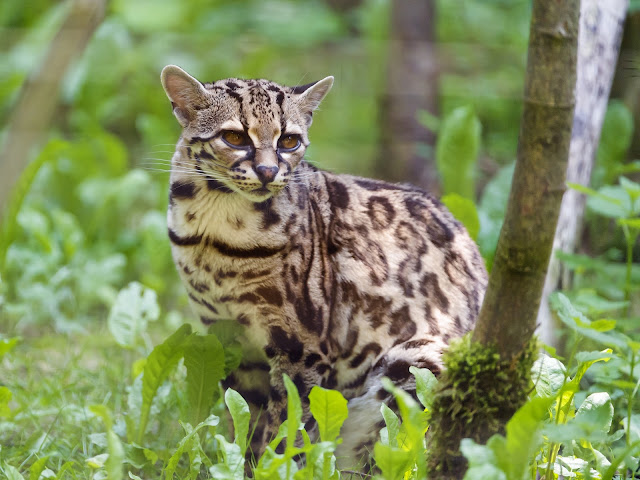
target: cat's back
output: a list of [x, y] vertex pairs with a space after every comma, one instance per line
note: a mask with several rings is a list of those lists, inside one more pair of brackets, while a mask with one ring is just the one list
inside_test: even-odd
[[[419, 188], [406, 184], [398, 184], [346, 175], [339, 175], [323, 172], [331, 210], [328, 252], [332, 259], [343, 303], [358, 303], [356, 307], [375, 314], [376, 309], [389, 318], [380, 318], [378, 328], [385, 324], [392, 333], [393, 316], [402, 316], [415, 323], [417, 332], [449, 338], [470, 329], [477, 316], [487, 284], [487, 272], [476, 245], [465, 229], [438, 200]], [[376, 330], [375, 321], [368, 326]]]

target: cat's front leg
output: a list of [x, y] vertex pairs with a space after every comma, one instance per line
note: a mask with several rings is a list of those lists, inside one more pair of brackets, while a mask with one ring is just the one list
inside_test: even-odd
[[[287, 418], [288, 414], [287, 405], [287, 392], [283, 377], [286, 373], [296, 387], [302, 404], [302, 421], [307, 427], [307, 431], [315, 430], [309, 409], [308, 395], [312, 387], [320, 383], [322, 378], [316, 371], [305, 368], [304, 365], [291, 362], [287, 354], [271, 358], [270, 391], [266, 414], [266, 423], [263, 435], [264, 449], [276, 435], [280, 426]], [[284, 440], [278, 447], [277, 452], [281, 453], [285, 446]], [[301, 445], [302, 436], [298, 436], [295, 443]]]

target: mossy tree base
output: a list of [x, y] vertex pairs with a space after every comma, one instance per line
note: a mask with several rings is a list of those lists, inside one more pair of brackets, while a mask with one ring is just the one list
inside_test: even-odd
[[470, 341], [472, 335], [468, 334], [457, 342], [453, 343], [444, 356], [445, 371], [440, 379], [433, 406], [428, 437], [428, 463], [431, 479], [446, 480], [462, 480], [467, 467], [466, 461], [458, 449], [462, 438], [470, 438], [479, 443], [485, 443], [494, 433], [504, 434], [504, 427], [517, 409], [525, 403], [530, 382], [530, 371], [537, 354], [537, 342], [534, 338], [522, 350], [519, 356], [505, 360], [501, 358], [496, 347]]

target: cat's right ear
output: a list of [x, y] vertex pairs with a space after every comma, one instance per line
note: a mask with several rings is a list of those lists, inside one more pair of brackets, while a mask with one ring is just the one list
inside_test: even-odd
[[161, 81], [164, 89], [173, 107], [173, 112], [181, 126], [185, 127], [195, 118], [197, 110], [201, 109], [208, 105], [209, 100], [209, 96], [202, 84], [179, 67], [174, 65], [166, 65], [162, 71], [161, 76]]

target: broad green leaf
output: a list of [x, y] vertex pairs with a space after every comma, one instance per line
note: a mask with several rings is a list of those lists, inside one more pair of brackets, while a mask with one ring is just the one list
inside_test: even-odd
[[187, 391], [190, 408], [192, 424], [198, 424], [208, 416], [215, 399], [215, 395], [218, 391], [218, 382], [224, 377], [224, 352], [221, 344], [214, 334], [207, 335], [191, 335], [184, 345], [184, 362], [187, 372]]
[[622, 219], [617, 219], [617, 224], [621, 226], [626, 226], [632, 229], [639, 230], [640, 230], [640, 218], [620, 218]]
[[526, 402], [513, 416], [506, 425], [506, 452], [497, 452], [508, 459], [509, 478], [518, 479], [522, 478], [528, 466], [529, 461], [542, 443], [543, 439], [540, 430], [544, 419], [548, 417], [548, 411], [553, 399], [536, 397]]
[[632, 202], [630, 196], [623, 188], [616, 186], [605, 185], [598, 190], [596, 194], [589, 196], [587, 200], [587, 206], [595, 212], [603, 216], [616, 219], [630, 217], [634, 215]]
[[225, 402], [232, 418], [234, 429], [235, 438], [234, 442], [240, 447], [242, 456], [245, 453], [247, 445], [247, 438], [250, 422], [250, 411], [247, 403], [241, 395], [230, 387], [225, 393]]
[[567, 378], [566, 367], [558, 360], [543, 353], [536, 359], [531, 370], [532, 381], [539, 396], [550, 398], [555, 396], [561, 389]]
[[[386, 426], [384, 430], [386, 429], [386, 440], [381, 443], [388, 445], [392, 447], [398, 447], [398, 436], [400, 429], [400, 422], [398, 417], [385, 403], [381, 403], [381, 413], [384, 419]], [[381, 441], [383, 436], [382, 431], [381, 432]]]
[[318, 386], [314, 386], [309, 394], [310, 410], [318, 424], [320, 437], [322, 441], [334, 442], [339, 435], [341, 428], [348, 415], [347, 406], [347, 401], [340, 392], [333, 390], [328, 390]]
[[606, 332], [614, 329], [616, 325], [616, 321], [612, 319], [601, 319], [592, 321], [589, 327], [594, 330], [600, 332]]
[[23, 476], [22, 476], [17, 468], [13, 466], [3, 462], [0, 466], [0, 473], [4, 473], [6, 480], [25, 480]]
[[148, 357], [147, 361], [144, 367], [142, 382], [142, 401], [139, 425], [138, 429], [137, 442], [141, 445], [148, 420], [152, 402], [158, 389], [184, 355], [184, 343], [191, 334], [191, 325], [185, 324], [170, 336], [161, 344], [155, 347]]
[[591, 429], [595, 430], [599, 430], [606, 434], [610, 429], [614, 412], [614, 408], [609, 394], [605, 392], [597, 392], [589, 395], [583, 402], [576, 413], [575, 421], [588, 424]]
[[576, 392], [578, 391], [580, 387], [579, 385], [582, 378], [586, 372], [593, 364], [601, 361], [608, 362], [612, 357], [612, 349], [606, 349], [601, 352], [601, 356], [591, 355], [582, 357], [584, 360], [579, 363], [578, 368], [574, 377], [568, 385], [569, 391]]
[[442, 180], [444, 194], [456, 193], [465, 198], [473, 199], [475, 192], [475, 167], [481, 142], [481, 125], [471, 106], [463, 106], [452, 111], [444, 120], [438, 136], [436, 147], [436, 164]]
[[141, 334], [146, 330], [148, 322], [157, 320], [160, 312], [155, 291], [145, 287], [137, 282], [133, 282], [119, 292], [115, 302], [110, 311], [108, 319], [108, 326], [111, 333], [120, 346], [131, 347], [135, 346]]
[[496, 466], [491, 464], [486, 463], [479, 466], [474, 466], [469, 468], [465, 473], [463, 480], [485, 480], [489, 479], [494, 480], [507, 480], [505, 473]]
[[480, 227], [480, 221], [478, 216], [478, 212], [474, 203], [471, 199], [463, 197], [456, 193], [451, 193], [441, 197], [442, 203], [447, 207], [454, 217], [464, 225], [472, 239], [476, 240]]
[[400, 480], [404, 479], [405, 473], [412, 468], [412, 453], [401, 448], [388, 446], [377, 442], [374, 446], [374, 456], [377, 466], [381, 471], [385, 480]]
[[109, 453], [102, 453], [86, 459], [85, 461], [87, 465], [93, 469], [100, 469], [104, 468], [106, 462], [109, 457]]
[[[244, 465], [245, 461], [244, 456], [239, 445], [227, 442], [222, 435], [217, 434], [215, 437], [221, 448], [219, 450], [222, 457], [225, 472], [215, 468], [221, 465], [216, 465], [210, 469], [210, 472], [214, 478], [218, 478], [228, 480], [244, 480]], [[225, 476], [220, 475], [221, 473]]]
[[293, 447], [297, 432], [302, 426], [301, 422], [302, 414], [302, 408], [299, 394], [295, 385], [291, 380], [288, 375], [283, 374], [283, 379], [287, 394], [287, 421], [288, 425], [287, 436], [287, 448]]
[[[498, 435], [489, 440], [488, 445], [480, 445], [476, 443], [470, 438], [466, 438], [461, 441], [460, 450], [469, 463], [469, 467], [462, 480], [487, 480], [485, 479], [507, 480], [505, 472], [500, 468], [498, 459], [494, 450], [490, 445], [495, 445]], [[500, 442], [504, 442], [504, 438], [500, 436]]]
[[46, 456], [41, 458], [34, 462], [29, 471], [29, 480], [39, 480], [42, 473], [46, 468], [46, 464], [50, 456]]
[[480, 228], [477, 239], [478, 245], [489, 269], [491, 267], [498, 241], [506, 210], [515, 163], [510, 164], [501, 168], [485, 187], [480, 200], [478, 208], [478, 214], [480, 222]]
[[435, 388], [437, 384], [437, 380], [434, 374], [429, 369], [419, 368], [410, 365], [409, 370], [414, 376], [416, 381], [416, 393], [421, 403], [426, 409], [430, 410], [435, 394]]

